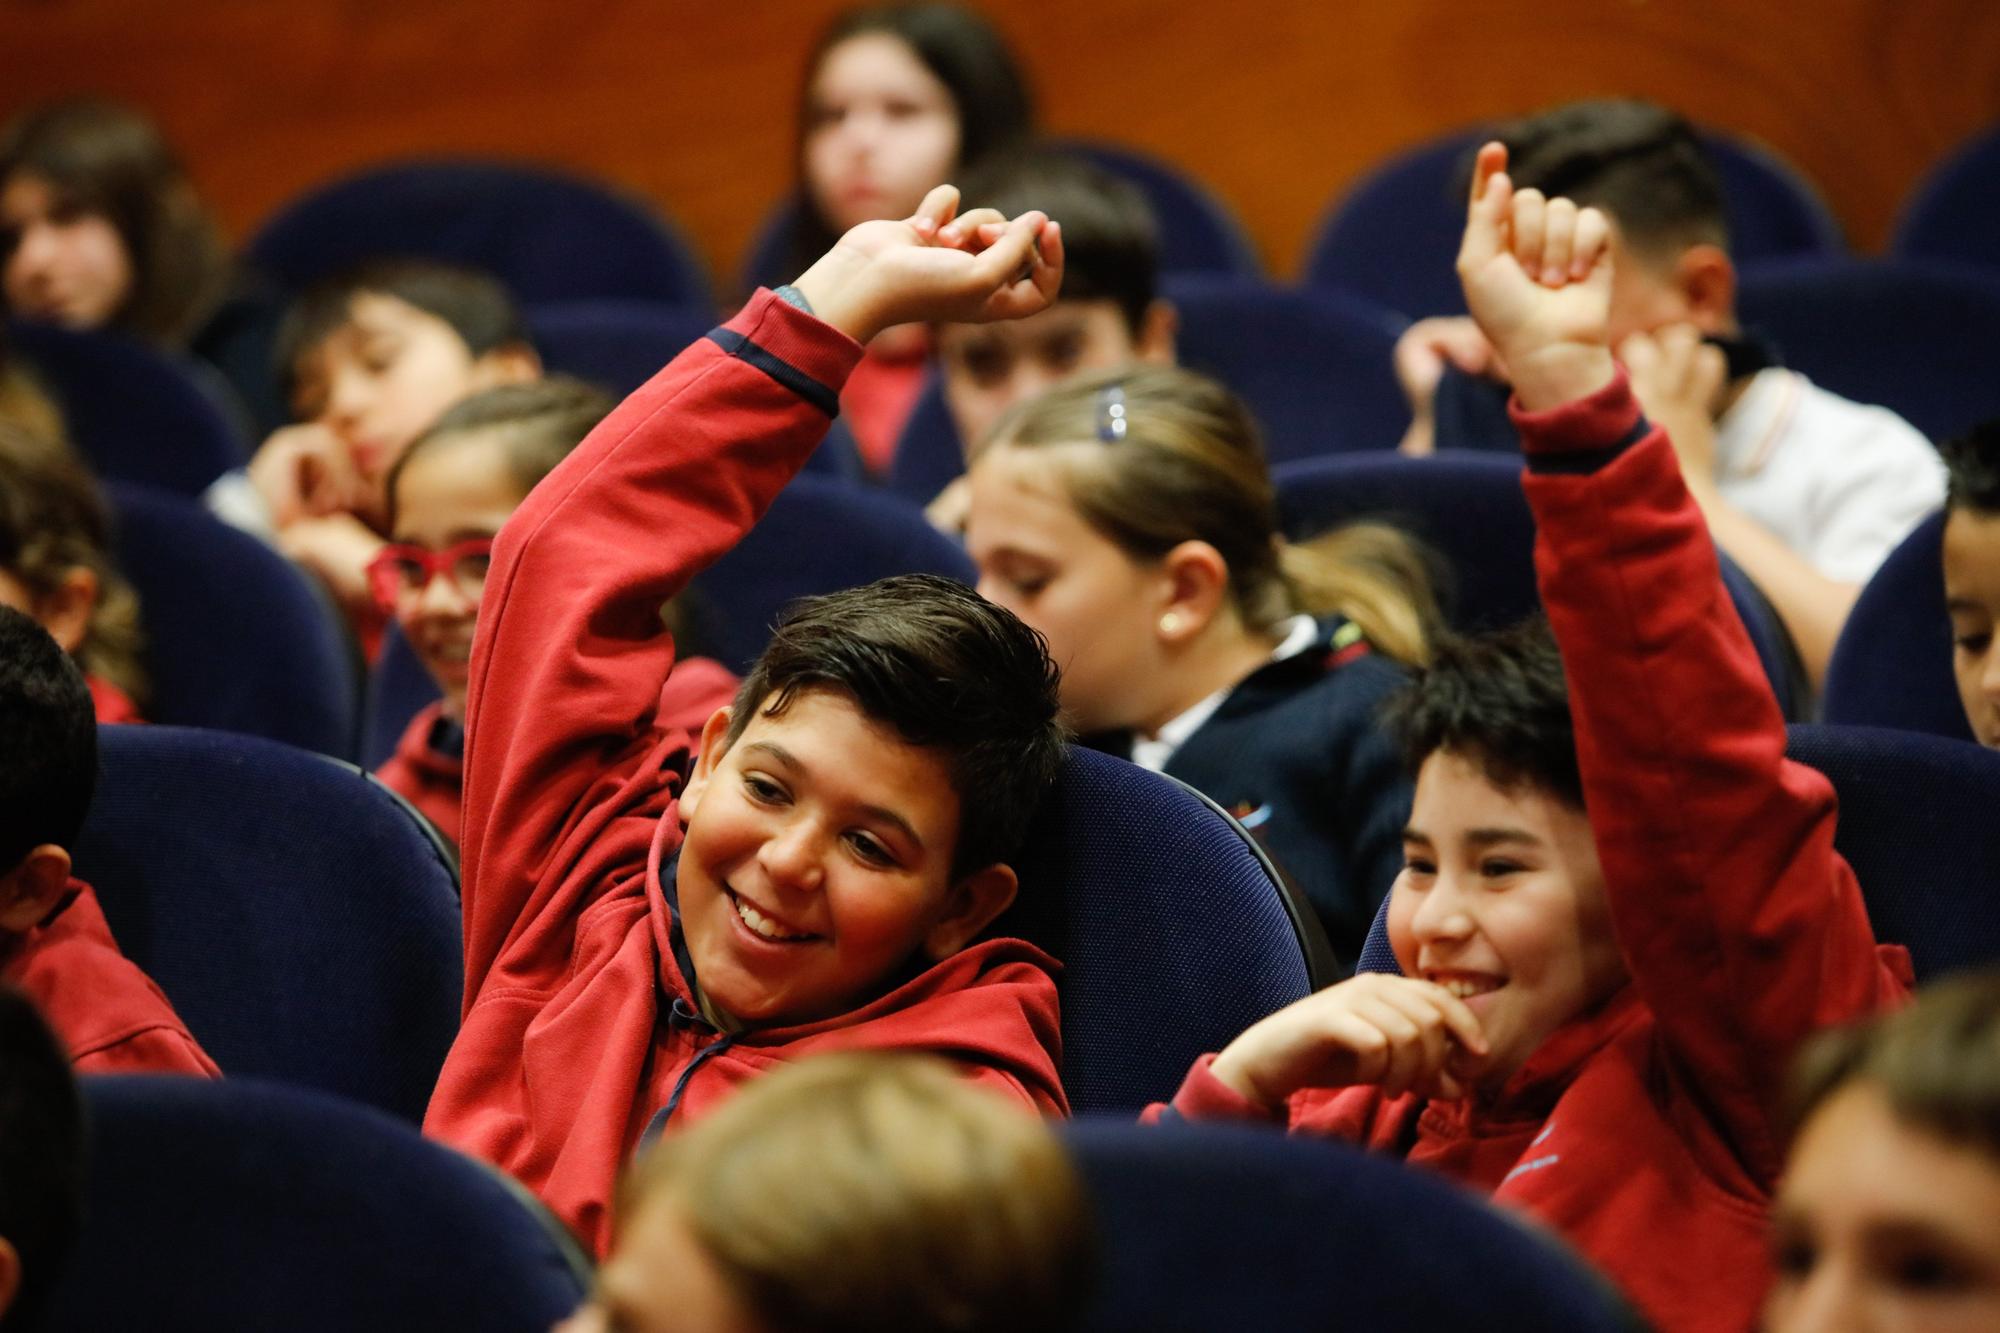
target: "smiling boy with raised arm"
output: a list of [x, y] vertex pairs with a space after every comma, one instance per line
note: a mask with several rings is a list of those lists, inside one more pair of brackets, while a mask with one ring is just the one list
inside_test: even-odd
[[1349, 1139], [1446, 1173], [1548, 1223], [1608, 1272], [1663, 1329], [1740, 1330], [1751, 1325], [1769, 1276], [1765, 1222], [1784, 1151], [1779, 1088], [1793, 1048], [1810, 1033], [1895, 1003], [1906, 989], [1906, 959], [1877, 947], [1852, 872], [1832, 848], [1836, 800], [1822, 775], [1784, 759], [1785, 730], [1719, 575], [1713, 546], [1664, 433], [1647, 423], [1606, 343], [1611, 277], [1604, 215], [1511, 186], [1501, 145], [1482, 149], [1459, 267], [1471, 311], [1512, 372], [1543, 599], [1561, 659], [1531, 630], [1449, 650], [1412, 684], [1399, 717], [1418, 774], [1404, 869], [1392, 892], [1388, 935], [1404, 975], [1363, 975], [1287, 1007], [1196, 1066], [1163, 1115], [1284, 1118], [1294, 1130]]

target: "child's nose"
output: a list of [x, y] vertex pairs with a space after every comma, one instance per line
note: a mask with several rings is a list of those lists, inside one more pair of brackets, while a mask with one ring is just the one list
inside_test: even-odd
[[2000, 643], [1989, 649], [1983, 664], [1981, 687], [1989, 701], [2000, 702]]
[[1441, 875], [1429, 890], [1424, 893], [1411, 920], [1411, 931], [1421, 939], [1458, 939], [1469, 935], [1474, 925], [1463, 894], [1449, 875]]
[[759, 857], [766, 874], [772, 883], [781, 887], [803, 891], [816, 891], [824, 877], [820, 854], [820, 840], [808, 819], [794, 819], [763, 843]]

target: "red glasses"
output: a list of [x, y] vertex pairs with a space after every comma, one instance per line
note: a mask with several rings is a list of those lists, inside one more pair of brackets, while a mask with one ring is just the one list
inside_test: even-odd
[[421, 595], [437, 575], [444, 574], [467, 600], [477, 602], [482, 592], [490, 562], [493, 538], [470, 539], [436, 552], [414, 544], [387, 544], [368, 566], [369, 587], [378, 605], [391, 613], [403, 602]]

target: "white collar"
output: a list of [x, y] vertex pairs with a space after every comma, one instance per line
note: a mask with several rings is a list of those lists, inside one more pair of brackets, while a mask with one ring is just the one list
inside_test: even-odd
[[[1163, 771], [1173, 754], [1213, 716], [1237, 685], [1233, 684], [1211, 694], [1162, 725], [1151, 739], [1135, 735], [1131, 745], [1131, 762], [1154, 771]], [[1300, 613], [1280, 624], [1283, 636], [1265, 665], [1296, 657], [1309, 649], [1319, 636], [1319, 624], [1312, 616]]]

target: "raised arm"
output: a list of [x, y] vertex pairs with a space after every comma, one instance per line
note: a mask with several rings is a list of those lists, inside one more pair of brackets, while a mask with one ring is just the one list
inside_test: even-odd
[[1586, 803], [1606, 877], [1613, 926], [1632, 977], [1678, 1062], [1752, 1170], [1774, 1179], [1783, 1156], [1772, 1127], [1777, 1085], [1799, 1040], [1817, 1028], [1868, 1013], [1892, 995], [1852, 872], [1833, 849], [1835, 798], [1822, 775], [1784, 759], [1785, 729], [1743, 627], [1721, 583], [1713, 543], [1665, 433], [1647, 423], [1604, 341], [1611, 280], [1602, 215], [1510, 187], [1503, 148], [1490, 144], [1481, 155], [1460, 268], [1471, 308], [1513, 371], [1515, 417], [1527, 457], [1526, 491], [1538, 523], [1537, 564], [1542, 597], [1564, 659]]
[[831, 421], [840, 387], [872, 334], [896, 322], [1008, 318], [1035, 312], [1052, 300], [1062, 271], [1059, 234], [1036, 212], [1008, 222], [987, 210], [955, 219], [956, 191], [940, 186], [910, 220], [867, 223], [851, 231], [795, 284], [814, 315], [764, 291], [731, 321], [685, 352], [611, 414], [520, 506], [497, 540], [477, 629], [468, 693], [464, 839], [467, 1005], [477, 996], [504, 949], [526, 949], [525, 970], [546, 977], [549, 951], [567, 953], [576, 913], [615, 876], [643, 866], [647, 840], [606, 834], [618, 812], [658, 818], [665, 808], [658, 773], [675, 748], [654, 733], [653, 713], [673, 657], [660, 606], [739, 540], [803, 463]]

